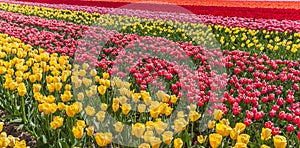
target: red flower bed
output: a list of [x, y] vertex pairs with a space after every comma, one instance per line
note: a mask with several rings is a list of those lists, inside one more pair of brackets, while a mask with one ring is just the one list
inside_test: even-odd
[[[219, 16], [243, 17], [256, 18], [261, 18], [272, 19], [285, 20], [283, 19], [292, 20], [300, 20], [300, 10], [290, 9], [282, 9], [262, 8], [258, 8], [236, 7], [213, 6], [200, 6], [180, 5], [184, 8], [185, 8], [195, 14], [204, 14], [208, 15], [209, 14]], [[92, 6], [111, 7], [116, 8], [124, 6], [129, 4], [131, 3], [125, 2], [109, 2], [91, 1], [63, 0], [59, 1], [53, 0], [23, 0], [21, 1], [37, 2], [41, 3], [62, 4], [85, 5]], [[140, 9], [142, 8], [146, 10], [157, 11], [177, 12], [176, 11], [177, 9], [174, 10], [170, 5], [154, 4], [134, 4], [136, 5], [129, 6], [129, 8], [136, 9]]]

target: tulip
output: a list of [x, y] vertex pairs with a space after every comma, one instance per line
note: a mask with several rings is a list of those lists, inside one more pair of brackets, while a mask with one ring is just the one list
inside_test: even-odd
[[259, 148], [270, 148], [270, 147], [266, 145], [263, 145]]
[[231, 139], [236, 140], [239, 134], [240, 133], [238, 129], [234, 128], [230, 133], [230, 135]]
[[94, 127], [93, 126], [89, 126], [86, 130], [87, 131], [87, 135], [90, 136], [92, 136], [94, 132]]
[[72, 129], [73, 135], [74, 133], [75, 138], [79, 139], [82, 138], [83, 134], [83, 128], [81, 127], [75, 126], [77, 127], [73, 127]]
[[103, 111], [99, 111], [96, 115], [96, 117], [99, 122], [103, 122], [105, 118], [105, 114], [107, 114]]
[[213, 148], [215, 148], [219, 147], [220, 143], [221, 145], [222, 140], [222, 136], [219, 134], [210, 134], [209, 137], [210, 146]]
[[161, 143], [161, 142], [160, 138], [155, 137], [151, 137], [150, 139], [150, 143], [152, 148], [159, 148]]
[[220, 120], [223, 114], [224, 113], [220, 110], [216, 110], [218, 109], [214, 110], [214, 119], [216, 120]]
[[236, 143], [234, 147], [232, 148], [247, 148], [247, 144], [243, 143]]
[[282, 136], [278, 135], [274, 136], [273, 139], [275, 148], [285, 148], [287, 144], [286, 138]]
[[[144, 134], [143, 138], [145, 142], [150, 142], [150, 138], [154, 136], [154, 135], [153, 131], [146, 131]], [[165, 137], [163, 136], [163, 138], [167, 138]]]
[[115, 130], [116, 132], [121, 133], [123, 129], [123, 124], [121, 122], [117, 122], [114, 124]]
[[180, 138], [176, 138], [174, 141], [174, 148], [182, 148], [183, 144], [183, 142]]
[[286, 128], [288, 132], [292, 132], [295, 128], [292, 124], [288, 124]]
[[282, 112], [279, 112], [278, 117], [281, 121], [282, 120], [284, 119], [286, 115], [284, 111], [280, 111]]
[[271, 137], [272, 130], [268, 128], [263, 128], [261, 134], [261, 140], [269, 140]]
[[211, 119], [208, 123], [208, 128], [211, 129], [215, 127], [216, 122], [215, 121], [211, 121]]
[[0, 132], [2, 132], [4, 124], [4, 122], [0, 122]]
[[278, 127], [274, 127], [273, 129], [272, 127], [272, 133], [273, 137], [274, 135], [278, 135], [280, 132], [279, 128]]
[[89, 116], [94, 116], [95, 112], [95, 109], [93, 107], [89, 106], [88, 105], [85, 109], [85, 113]]
[[140, 144], [138, 148], [150, 148], [150, 145], [146, 143], [141, 143], [143, 144]]
[[180, 118], [174, 121], [174, 127], [176, 132], [179, 133], [185, 129], [188, 123], [184, 118]]
[[56, 116], [56, 118], [55, 116], [53, 120], [50, 124], [50, 127], [54, 130], [55, 130], [63, 125], [63, 123], [64, 119], [62, 117]]
[[242, 134], [238, 136], [237, 139], [238, 144], [239, 143], [243, 143], [247, 144], [249, 142], [250, 138], [250, 136], [246, 134]]
[[106, 146], [111, 143], [111, 142], [113, 138], [112, 134], [110, 133], [96, 133], [95, 138], [96, 142], [98, 145], [99, 146]]
[[201, 135], [199, 136], [197, 136], [197, 141], [201, 144], [203, 144], [206, 140], [206, 138], [205, 138]]
[[189, 115], [189, 119], [193, 122], [197, 121], [201, 116], [202, 115], [195, 111], [190, 111]]
[[131, 108], [130, 104], [125, 104], [127, 103], [124, 104], [121, 106], [122, 112], [125, 116], [126, 115], [130, 112]]
[[141, 138], [143, 136], [145, 129], [145, 125], [140, 123], [135, 123], [137, 124], [132, 125], [132, 132], [131, 130], [132, 135], [136, 136], [137, 138]]

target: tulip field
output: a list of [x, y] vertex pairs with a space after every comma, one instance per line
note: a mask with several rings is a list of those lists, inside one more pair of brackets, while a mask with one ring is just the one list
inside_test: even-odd
[[48, 148], [200, 148], [300, 148], [300, 3], [291, 1], [285, 2], [259, 1], [169, 0], [156, 1], [118, 0], [0, 0], [0, 147], [23, 148], [31, 147]]

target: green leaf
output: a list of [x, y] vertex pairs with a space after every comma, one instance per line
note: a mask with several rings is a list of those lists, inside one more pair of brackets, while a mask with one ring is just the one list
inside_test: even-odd
[[51, 148], [54, 147], [49, 144], [42, 144], [35, 147], [38, 148]]
[[22, 119], [20, 118], [16, 118], [18, 119], [11, 120], [10, 123], [22, 123]]
[[22, 130], [24, 128], [24, 124], [22, 124], [18, 126], [17, 130]]
[[59, 140], [59, 142], [58, 143], [60, 148], [70, 148], [70, 147], [65, 141]]
[[47, 139], [45, 135], [42, 135], [42, 142], [46, 144], [47, 143]]

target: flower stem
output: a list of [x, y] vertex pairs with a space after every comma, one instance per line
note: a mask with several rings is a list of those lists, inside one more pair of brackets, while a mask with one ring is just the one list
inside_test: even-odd
[[28, 121], [26, 117], [25, 107], [25, 103], [24, 96], [22, 96], [21, 99], [22, 103], [21, 101], [22, 113], [22, 115], [24, 123], [27, 124]]

